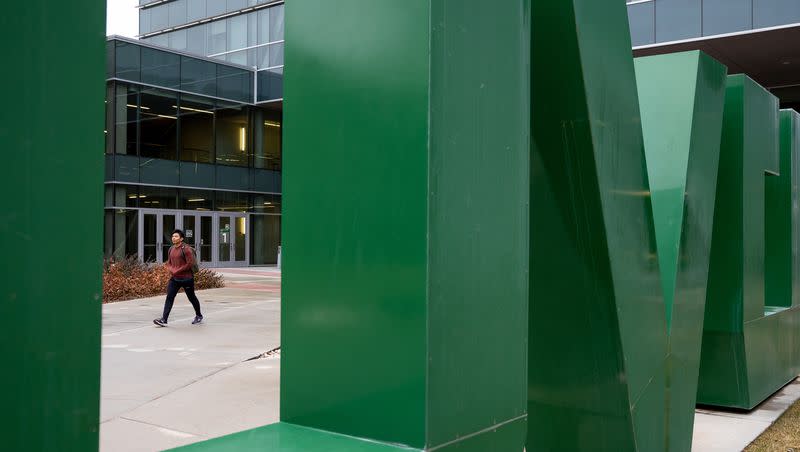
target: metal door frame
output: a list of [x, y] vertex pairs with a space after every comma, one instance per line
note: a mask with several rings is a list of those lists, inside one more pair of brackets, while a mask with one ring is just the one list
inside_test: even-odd
[[[214, 248], [213, 252], [215, 256], [214, 263], [214, 267], [245, 267], [249, 265], [250, 258], [249, 253], [250, 233], [251, 229], [250, 222], [250, 214], [243, 212], [218, 212], [214, 212], [213, 226], [214, 230], [213, 236], [214, 244]], [[231, 217], [231, 228], [230, 251], [231, 260], [222, 262], [219, 259], [219, 244], [220, 222], [221, 217]], [[243, 261], [236, 261], [235, 244], [235, 238], [238, 231], [237, 218], [245, 218], [245, 255]]]
[[[144, 215], [156, 215], [156, 261], [161, 257], [161, 262], [166, 262], [166, 256], [162, 256], [163, 246], [162, 240], [164, 236], [163, 225], [163, 215], [171, 215], [175, 217], [175, 228], [184, 229], [183, 216], [193, 216], [195, 220], [195, 226], [194, 237], [199, 238], [202, 233], [202, 217], [211, 217], [211, 259], [201, 265], [208, 267], [247, 267], [250, 261], [251, 217], [250, 213], [238, 212], [204, 211], [172, 209], [148, 209], [138, 209], [137, 249], [140, 259], [144, 260]], [[219, 262], [219, 226], [221, 217], [232, 217], [230, 248], [231, 261]], [[235, 240], [238, 227], [238, 218], [245, 218], [245, 255], [243, 261], [236, 261]]]
[[168, 256], [163, 256], [163, 239], [164, 235], [163, 226], [163, 215], [171, 215], [175, 217], [175, 227], [180, 229], [182, 221], [179, 211], [171, 209], [139, 209], [138, 215], [137, 248], [140, 259], [144, 261], [144, 228], [145, 224], [144, 219], [145, 215], [156, 215], [156, 263], [162, 263], [166, 262]]
[[[195, 239], [194, 248], [198, 254], [199, 264], [202, 267], [217, 267], [216, 262], [216, 254], [217, 240], [215, 234], [215, 212], [209, 211], [187, 210], [177, 210], [180, 220], [180, 224], [179, 228], [185, 231], [184, 217], [194, 217], [195, 221], [195, 228], [193, 231], [193, 238]], [[209, 243], [211, 255], [207, 261], [203, 261], [202, 248], [198, 245], [198, 241], [202, 236], [202, 217], [207, 217], [211, 219], [210, 226], [210, 235], [211, 243]]]

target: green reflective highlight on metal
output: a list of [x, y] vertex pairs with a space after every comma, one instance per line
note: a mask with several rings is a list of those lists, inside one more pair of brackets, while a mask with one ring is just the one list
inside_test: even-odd
[[588, 0], [532, 2], [532, 68], [546, 68], [532, 72], [531, 243], [531, 285], [529, 325], [528, 449], [533, 450], [655, 450], [664, 448], [666, 318], [657, 258], [633, 61], [626, 12], [623, 2]]
[[667, 366], [667, 420], [665, 450], [686, 451], [691, 449], [696, 394], [709, 262], [727, 70], [723, 65], [702, 53], [696, 51], [635, 59], [635, 64], [649, 179], [661, 278], [665, 298], [668, 338], [666, 354]]
[[0, 31], [3, 42], [14, 43], [5, 49], [6, 66], [0, 75], [5, 108], [0, 109], [0, 152], [3, 158], [0, 191], [4, 194], [0, 213], [0, 247], [4, 256], [0, 265], [0, 315], [5, 321], [0, 349], [5, 364], [0, 375], [0, 434], [4, 451], [92, 451], [98, 448], [99, 416], [102, 242], [105, 2], [86, 0], [70, 2], [32, 1], [4, 3]]
[[[772, 199], [781, 184], [768, 180], [772, 178], [792, 177], [792, 170], [781, 176], [780, 155], [786, 151], [783, 144], [779, 145], [777, 99], [746, 76], [738, 75], [728, 77], [714, 221], [714, 225], [698, 390], [698, 403], [749, 409], [754, 407], [798, 374], [799, 346], [797, 336], [800, 325], [800, 308], [783, 308], [788, 302], [785, 298], [765, 299], [765, 247], [773, 240], [786, 241], [786, 237], [766, 236], [765, 215], [774, 216], [764, 207], [786, 209], [786, 197], [783, 201]], [[779, 293], [776, 288], [769, 293]]]

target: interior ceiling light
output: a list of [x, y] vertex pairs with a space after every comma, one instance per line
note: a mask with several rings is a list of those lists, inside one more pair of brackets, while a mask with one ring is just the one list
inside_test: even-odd
[[[180, 109], [183, 110], [196, 112], [201, 113], [211, 114], [215, 114], [211, 111], [199, 109], [188, 107], [181, 106]], [[172, 105], [172, 108], [179, 108], [175, 105]]]
[[194, 199], [189, 199], [188, 202], [202, 202], [206, 200], [203, 198], [196, 198]]
[[281, 126], [281, 124], [277, 122], [269, 121], [264, 121], [264, 125], [267, 126], [280, 128]]
[[[137, 108], [137, 105], [131, 104], [127, 104], [128, 107], [133, 108]], [[139, 107], [143, 110], [147, 110], [151, 109], [149, 107], [141, 106]]]

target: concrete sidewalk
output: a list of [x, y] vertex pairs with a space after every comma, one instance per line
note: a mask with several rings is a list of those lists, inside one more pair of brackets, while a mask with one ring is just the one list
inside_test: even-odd
[[[151, 321], [161, 314], [164, 296], [103, 305], [102, 395], [100, 435], [102, 452], [155, 451], [187, 444], [275, 422], [279, 420], [279, 357], [249, 360], [280, 345], [280, 271], [268, 268], [219, 269], [226, 280], [226, 288], [198, 292], [204, 312], [205, 324], [190, 326], [194, 313], [184, 293], [179, 294], [167, 328], [156, 328]], [[800, 383], [795, 381], [750, 413], [701, 409], [696, 413], [693, 452], [733, 452], [742, 450], [776, 420], [800, 395]]]
[[796, 379], [750, 412], [704, 408], [696, 410], [692, 452], [733, 452], [742, 450], [759, 436], [800, 398], [800, 382]]
[[280, 272], [275, 269], [220, 269], [226, 280], [227, 288], [198, 291], [205, 319], [202, 325], [190, 325], [194, 313], [183, 291], [178, 295], [167, 328], [156, 328], [151, 321], [160, 316], [164, 300], [163, 296], [103, 305], [101, 416], [101, 451], [116, 452], [161, 450], [278, 421], [279, 358], [247, 360], [280, 346]]

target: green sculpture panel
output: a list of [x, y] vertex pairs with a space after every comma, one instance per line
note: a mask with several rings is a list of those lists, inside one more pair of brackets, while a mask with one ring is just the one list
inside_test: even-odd
[[0, 190], [3, 194], [0, 210], [0, 247], [3, 257], [0, 267], [0, 315], [5, 321], [0, 349], [5, 362], [0, 377], [0, 434], [3, 451], [48, 451], [81, 452], [97, 450], [99, 441], [102, 238], [104, 123], [105, 0], [77, 0], [72, 2], [33, 0], [21, 2], [5, 2], [0, 20], [0, 38], [9, 45], [4, 49], [5, 69], [0, 72], [4, 108], [0, 109], [0, 153], [2, 157]]
[[[281, 405], [281, 423], [187, 450], [224, 450], [245, 444], [264, 445], [269, 450], [300, 450], [291, 443], [308, 444], [308, 450], [399, 450], [520, 451], [524, 445], [526, 427], [526, 349], [528, 296], [529, 112], [529, 1], [515, 0], [487, 7], [481, 0], [434, 0], [411, 2], [306, 0], [286, 3], [286, 68], [284, 117]], [[315, 442], [297, 439], [314, 432]]]
[[[745, 75], [729, 76], [725, 105], [708, 294], [705, 317], [697, 403], [747, 409], [753, 408], [798, 374], [798, 331], [800, 316], [794, 291], [796, 267], [796, 235], [791, 231], [798, 226], [795, 211], [797, 178], [792, 167], [797, 156], [797, 128], [793, 113], [783, 112], [779, 121], [777, 99]], [[767, 276], [766, 269], [771, 267], [776, 273]], [[778, 269], [775, 265], [789, 266], [790, 270]]]
[[800, 253], [798, 253], [798, 238], [800, 238], [800, 224], [798, 216], [798, 185], [800, 181], [800, 128], [798, 128], [798, 113], [793, 110], [783, 110], [779, 112], [780, 130], [780, 160], [779, 176], [767, 177], [766, 184], [766, 217], [765, 221], [766, 235], [765, 288], [766, 304], [777, 309], [800, 305]]
[[645, 148], [662, 285], [665, 299], [668, 341], [665, 354], [667, 359], [666, 450], [687, 451], [691, 449], [695, 404], [700, 357], [714, 209], [727, 71], [726, 67], [705, 54], [696, 51], [635, 59], [635, 63]]
[[532, 61], [531, 89], [532, 123], [531, 185], [531, 269], [528, 376], [528, 450], [658, 450], [664, 448], [666, 363], [663, 357], [667, 342], [666, 313], [660, 278], [636, 86], [625, 4], [612, 0], [569, 0], [532, 3]]

